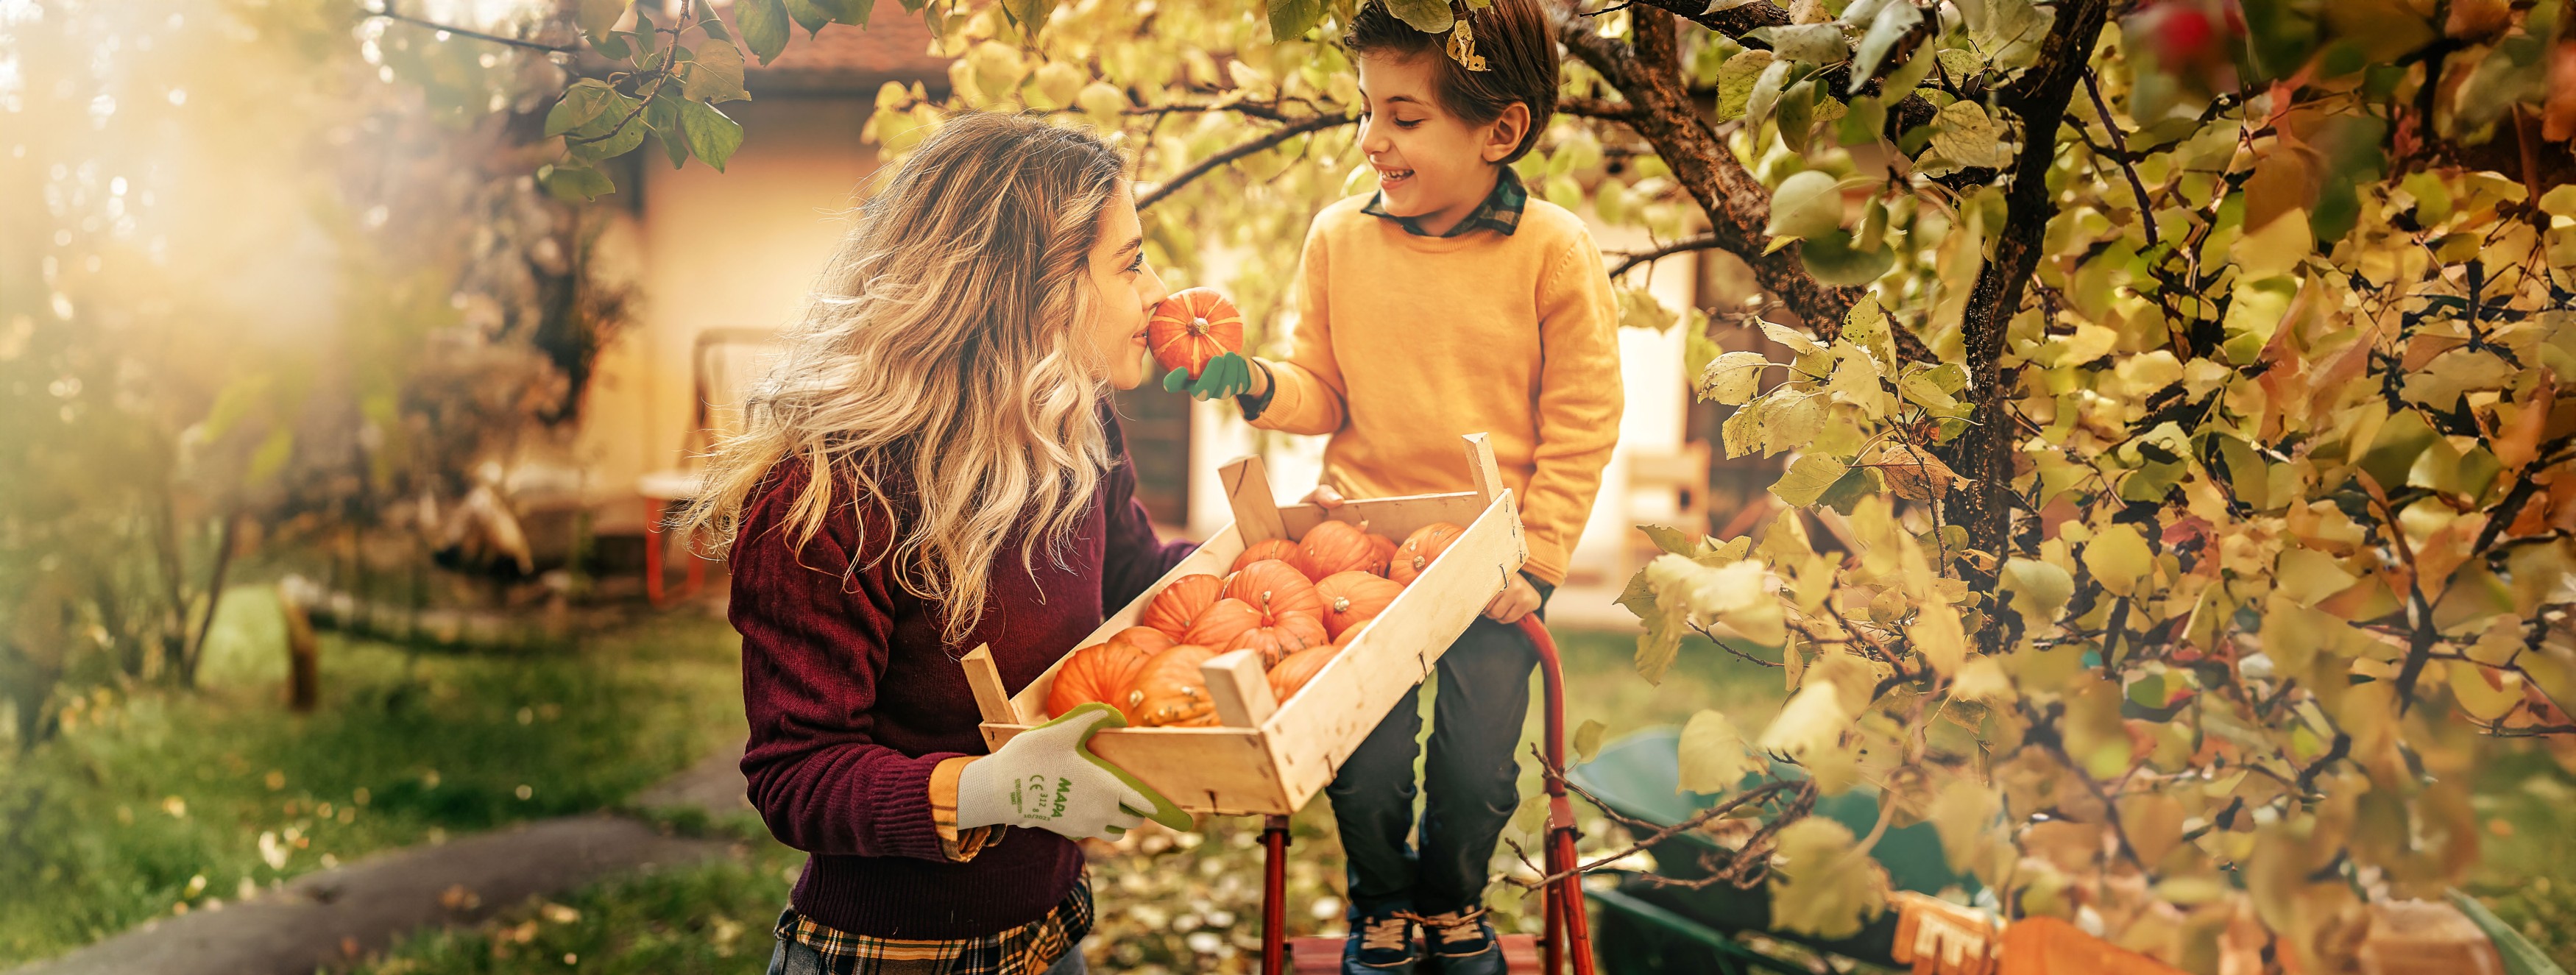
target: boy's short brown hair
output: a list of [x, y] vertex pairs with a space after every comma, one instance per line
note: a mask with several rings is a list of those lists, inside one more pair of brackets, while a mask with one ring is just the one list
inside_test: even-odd
[[1473, 39], [1473, 53], [1482, 59], [1487, 70], [1471, 71], [1445, 52], [1447, 37], [1419, 31], [1391, 13], [1382, 0], [1365, 0], [1342, 37], [1343, 47], [1354, 55], [1431, 56], [1442, 64], [1438, 95], [1444, 107], [1475, 126], [1494, 122], [1513, 101], [1527, 105], [1531, 126], [1503, 164], [1515, 161], [1532, 149], [1553, 114], [1559, 78], [1559, 63], [1547, 15], [1539, 0], [1495, 0], [1483, 9], [1471, 9], [1463, 2], [1451, 4], [1457, 17], [1467, 23]]

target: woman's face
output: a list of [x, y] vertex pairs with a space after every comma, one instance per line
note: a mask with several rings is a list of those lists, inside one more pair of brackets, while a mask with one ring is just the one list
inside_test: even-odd
[[1152, 308], [1168, 297], [1168, 289], [1145, 261], [1142, 250], [1141, 225], [1130, 188], [1122, 185], [1103, 209], [1089, 261], [1089, 272], [1099, 301], [1093, 304], [1095, 320], [1086, 328], [1095, 350], [1106, 367], [1108, 380], [1116, 389], [1134, 389], [1147, 379], [1147, 324]]

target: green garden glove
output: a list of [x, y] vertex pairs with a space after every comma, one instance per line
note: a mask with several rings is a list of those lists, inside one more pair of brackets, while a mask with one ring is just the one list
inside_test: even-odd
[[1194, 400], [1208, 400], [1241, 395], [1250, 389], [1251, 363], [1239, 353], [1225, 353], [1209, 360], [1196, 381], [1189, 380], [1186, 368], [1175, 368], [1162, 379], [1163, 388], [1169, 392], [1187, 392]]
[[997, 824], [1046, 829], [1074, 839], [1115, 836], [1149, 818], [1177, 829], [1189, 828], [1191, 817], [1129, 774], [1090, 753], [1087, 739], [1101, 727], [1124, 727], [1125, 719], [1115, 708], [1094, 701], [1007, 741], [999, 750], [968, 763], [958, 774], [957, 825], [968, 828]]

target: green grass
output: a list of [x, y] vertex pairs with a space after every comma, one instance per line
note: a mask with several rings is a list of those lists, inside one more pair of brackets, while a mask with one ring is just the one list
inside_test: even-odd
[[741, 730], [736, 643], [721, 620], [677, 614], [551, 652], [496, 656], [407, 653], [393, 646], [325, 637], [321, 652], [322, 706], [309, 716], [282, 708], [283, 657], [272, 595], [247, 589], [227, 599], [195, 694], [154, 689], [97, 694], [66, 711], [65, 733], [21, 756], [0, 751], [0, 966], [50, 956], [159, 916], [207, 905], [366, 853], [512, 822], [608, 807], [726, 742]]

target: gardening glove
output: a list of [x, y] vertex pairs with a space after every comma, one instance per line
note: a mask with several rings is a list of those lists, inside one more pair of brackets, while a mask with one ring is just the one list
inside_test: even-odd
[[1186, 392], [1195, 400], [1209, 400], [1240, 395], [1248, 391], [1251, 384], [1251, 364], [1239, 353], [1228, 352], [1209, 359], [1197, 380], [1191, 380], [1185, 367], [1172, 369], [1161, 381], [1167, 392]]
[[1096, 757], [1086, 748], [1089, 737], [1101, 727], [1123, 727], [1126, 721], [1117, 709], [1094, 701], [1010, 740], [994, 753], [972, 760], [958, 774], [957, 823], [962, 829], [996, 824], [1047, 829], [1073, 839], [1119, 835], [1148, 817], [1176, 828], [1188, 828], [1188, 814], [1119, 768]]

